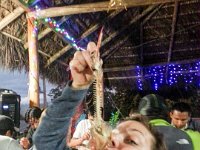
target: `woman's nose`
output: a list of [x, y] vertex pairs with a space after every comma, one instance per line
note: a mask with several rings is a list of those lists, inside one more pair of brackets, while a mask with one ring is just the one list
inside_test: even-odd
[[118, 148], [120, 144], [120, 135], [113, 135], [111, 138], [111, 146], [115, 148]]
[[115, 139], [112, 139], [111, 142], [112, 147], [118, 148], [117, 147], [119, 146], [119, 142]]

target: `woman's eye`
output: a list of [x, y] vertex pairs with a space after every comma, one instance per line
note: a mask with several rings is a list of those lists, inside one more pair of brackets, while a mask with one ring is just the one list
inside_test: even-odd
[[133, 140], [130, 139], [125, 141], [127, 144], [134, 145], [139, 145]]

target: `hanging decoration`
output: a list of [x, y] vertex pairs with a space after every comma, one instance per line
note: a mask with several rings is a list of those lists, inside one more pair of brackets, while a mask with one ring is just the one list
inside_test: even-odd
[[[51, 29], [60, 34], [69, 42], [72, 46], [73, 47], [77, 50], [85, 50], [84, 48], [80, 47], [75, 43], [77, 43], [73, 37], [71, 36], [70, 35], [67, 30], [59, 26], [61, 25], [57, 23], [57, 21], [51, 18], [45, 18], [44, 21], [46, 23], [51, 27]], [[41, 10], [36, 4], [35, 8], [36, 12], [40, 10]], [[36, 17], [39, 18], [39, 17], [40, 16]]]
[[[180, 84], [184, 84], [185, 88], [187, 88], [187, 84], [188, 85], [192, 84], [198, 87], [200, 87], [200, 74], [199, 72], [200, 62], [190, 62], [192, 63], [182, 64], [171, 64], [167, 67], [169, 68], [168, 73], [168, 77], [167, 79], [165, 75], [166, 73], [167, 65], [162, 65], [147, 67], [142, 68], [142, 67], [137, 66], [135, 70], [136, 75], [137, 83], [138, 90], [143, 90], [143, 86], [144, 82], [143, 82], [142, 78], [144, 78], [144, 81], [150, 81], [151, 85], [153, 90], [157, 90], [161, 87], [165, 85], [173, 86], [176, 85]], [[142, 76], [142, 70], [144, 74]]]

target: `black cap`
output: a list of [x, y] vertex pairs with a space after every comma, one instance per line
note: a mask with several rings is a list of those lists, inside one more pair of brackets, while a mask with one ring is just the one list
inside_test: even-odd
[[11, 118], [4, 115], [0, 115], [0, 130], [12, 130], [13, 132], [14, 128], [14, 123], [12, 119]]

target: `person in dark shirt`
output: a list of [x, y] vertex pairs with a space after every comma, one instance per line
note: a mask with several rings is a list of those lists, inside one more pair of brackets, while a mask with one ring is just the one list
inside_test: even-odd
[[20, 139], [20, 145], [24, 147], [23, 148], [27, 149], [32, 147], [33, 143], [32, 141], [32, 137], [34, 133], [38, 126], [40, 117], [41, 117], [42, 110], [40, 108], [36, 107], [32, 107], [29, 113], [29, 117], [28, 117], [30, 125], [30, 126], [26, 135], [26, 136]]
[[192, 111], [190, 105], [184, 102], [178, 102], [174, 104], [171, 108], [170, 114], [171, 122], [172, 125], [177, 128], [185, 130], [185, 129], [189, 129], [200, 132], [200, 122], [192, 119], [191, 116]]
[[149, 119], [149, 123], [159, 132], [163, 134], [164, 140], [166, 144], [168, 150], [193, 150], [193, 144], [191, 139], [188, 134], [183, 131], [178, 129], [174, 127], [168, 122], [167, 123], [168, 118], [168, 114], [169, 112], [164, 100], [163, 97], [160, 96], [155, 94], [151, 94], [144, 96], [139, 103], [139, 105], [138, 109], [139, 113], [148, 117]]

